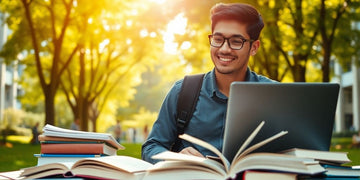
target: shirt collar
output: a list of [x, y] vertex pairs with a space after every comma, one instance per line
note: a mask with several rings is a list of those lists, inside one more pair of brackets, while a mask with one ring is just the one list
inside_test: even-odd
[[[219, 91], [218, 87], [216, 83], [215, 68], [213, 68], [213, 69], [210, 73], [209, 79], [210, 77], [211, 93], [211, 97], [215, 99], [216, 100], [223, 102], [227, 102], [228, 97], [227, 97]], [[254, 76], [251, 72], [250, 68], [248, 66], [247, 69], [245, 77], [245, 81], [253, 81], [254, 77]]]
[[228, 103], [227, 102], [228, 97], [227, 97], [219, 91], [219, 89], [216, 82], [215, 71], [215, 67], [210, 73], [210, 79], [211, 91], [212, 93], [210, 94], [212, 99], [213, 98], [216, 101], [224, 103]]
[[249, 67], [247, 67], [247, 69], [245, 77], [245, 81], [251, 81], [253, 78], [252, 74], [249, 72], [251, 72]]

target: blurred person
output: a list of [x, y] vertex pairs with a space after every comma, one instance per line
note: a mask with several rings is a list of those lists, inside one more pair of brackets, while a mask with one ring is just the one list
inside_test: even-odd
[[360, 147], [360, 132], [359, 130], [358, 134], [354, 134], [352, 137], [352, 146], [356, 147]]
[[119, 143], [121, 142], [121, 137], [122, 131], [120, 123], [119, 119], [118, 121], [117, 119], [116, 124], [114, 129], [114, 133], [116, 141]]
[[73, 130], [80, 130], [79, 126], [80, 122], [79, 118], [76, 118], [72, 123], [70, 129]]
[[32, 143], [30, 144], [39, 144], [39, 142], [38, 138], [39, 134], [40, 134], [38, 130], [39, 124], [39, 122], [36, 122], [34, 126], [32, 128], [32, 138], [30, 142]]
[[149, 133], [148, 129], [148, 125], [145, 125], [143, 129], [143, 133], [144, 139], [147, 139]]

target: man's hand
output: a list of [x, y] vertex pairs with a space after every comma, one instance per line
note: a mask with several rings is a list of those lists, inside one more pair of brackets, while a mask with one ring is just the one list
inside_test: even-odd
[[194, 148], [192, 147], [189, 147], [185, 148], [179, 152], [179, 153], [191, 155], [200, 157], [204, 157], [201, 153]]

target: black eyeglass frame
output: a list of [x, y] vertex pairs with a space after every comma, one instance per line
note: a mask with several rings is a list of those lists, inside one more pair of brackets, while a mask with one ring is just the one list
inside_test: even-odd
[[[231, 48], [233, 50], [239, 50], [243, 48], [245, 42], [250, 42], [250, 46], [251, 44], [251, 43], [255, 41], [256, 40], [248, 39], [244, 38], [238, 35], [230, 36], [232, 37], [227, 38], [222, 35], [215, 34], [217, 35], [215, 36], [221, 36], [225, 39], [224, 40], [221, 44], [222, 45], [216, 46], [211, 43], [211, 39], [212, 39], [214, 35], [212, 34], [210, 35], [208, 35], [210, 45], [214, 47], [219, 48], [223, 46], [226, 40], [230, 49]], [[240, 48], [233, 48], [231, 45], [229, 40], [232, 38], [235, 37], [242, 39], [243, 42], [242, 43]]]

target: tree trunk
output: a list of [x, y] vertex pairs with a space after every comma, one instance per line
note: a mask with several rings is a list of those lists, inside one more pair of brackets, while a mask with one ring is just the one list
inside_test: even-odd
[[80, 67], [79, 78], [78, 92], [79, 91], [77, 104], [78, 108], [79, 115], [80, 121], [80, 129], [84, 131], [88, 131], [88, 125], [87, 118], [85, 117], [86, 112], [84, 113], [86, 106], [85, 104], [86, 98], [83, 98], [86, 96], [85, 87], [85, 61], [84, 44], [80, 44], [79, 47], [80, 47], [79, 50], [80, 54], [79, 55], [79, 63]]
[[55, 106], [54, 101], [55, 95], [49, 87], [48, 85], [47, 87], [44, 91], [45, 97], [45, 124], [55, 125]]
[[305, 71], [306, 73], [306, 67], [303, 66], [298, 64], [299, 65], [297, 65], [293, 68], [295, 68], [295, 71], [293, 75], [294, 75], [294, 81], [297, 82], [306, 82]]
[[88, 107], [89, 109], [89, 115], [88, 117], [91, 122], [92, 122], [93, 126], [93, 129], [95, 133], [97, 129], [97, 124], [96, 126], [97, 119], [99, 115], [99, 110], [95, 104], [94, 102], [90, 102]]
[[3, 137], [1, 142], [0, 145], [4, 145], [5, 147], [7, 140], [7, 130], [8, 129], [4, 128], [1, 133], [2, 133], [2, 137]]
[[86, 131], [90, 130], [89, 129], [88, 127], [89, 125], [88, 110], [89, 109], [88, 106], [89, 106], [87, 101], [85, 97], [82, 102], [81, 117], [83, 121], [82, 120], [84, 127], [82, 128]]
[[325, 48], [324, 46], [323, 64], [322, 65], [322, 81], [325, 82], [329, 82], [330, 80], [330, 64], [329, 66], [330, 62], [331, 54], [330, 45], [329, 48]]
[[306, 82], [306, 63], [307, 55], [293, 55], [293, 58], [295, 63], [292, 65], [290, 65], [291, 69], [291, 72], [293, 76], [295, 82]]

